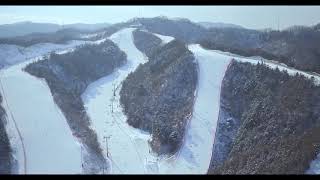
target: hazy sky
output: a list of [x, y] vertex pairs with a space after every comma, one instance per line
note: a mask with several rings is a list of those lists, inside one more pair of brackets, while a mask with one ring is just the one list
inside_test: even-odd
[[184, 17], [196, 22], [201, 21], [221, 22], [238, 24], [248, 28], [260, 29], [269, 27], [277, 29], [278, 27], [278, 17], [280, 29], [293, 25], [313, 25], [320, 22], [320, 6], [0, 6], [0, 24], [6, 24], [21, 21], [48, 22], [61, 24], [76, 23], [80, 22], [85, 23], [98, 23], [103, 22], [114, 23], [127, 20], [138, 16], [149, 17], [153, 17], [162, 15], [170, 17]]

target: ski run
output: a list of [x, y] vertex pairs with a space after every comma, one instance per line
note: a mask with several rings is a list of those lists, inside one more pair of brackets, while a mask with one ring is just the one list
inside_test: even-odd
[[[15, 173], [26, 174], [69, 173], [81, 173], [80, 152], [80, 147], [76, 140], [73, 136], [64, 116], [53, 100], [50, 90], [45, 81], [30, 75], [22, 70], [27, 64], [38, 60], [44, 55], [52, 51], [63, 50], [66, 52], [76, 46], [85, 43], [80, 41], [72, 41], [65, 45], [47, 44], [38, 45], [25, 49], [26, 53], [15, 54], [14, 61], [21, 63], [1, 69], [0, 73], [1, 83], [1, 93], [3, 97], [2, 105], [5, 109], [7, 114], [7, 123], [6, 127], [13, 150], [14, 155], [18, 165], [15, 169]], [[11, 50], [15, 51], [15, 46]]]
[[[193, 53], [198, 64], [198, 81], [193, 112], [187, 126], [182, 146], [176, 154], [170, 157], [166, 156], [157, 156], [152, 152], [148, 142], [152, 136], [148, 133], [134, 128], [126, 124], [126, 118], [120, 105], [119, 96], [122, 81], [141, 64], [148, 61], [145, 55], [134, 46], [132, 33], [136, 28], [125, 28], [112, 35], [108, 38], [118, 45], [120, 49], [126, 53], [128, 61], [125, 65], [117, 69], [110, 75], [104, 77], [90, 84], [82, 96], [86, 110], [91, 120], [91, 128], [97, 133], [99, 142], [105, 156], [109, 160], [110, 166], [109, 173], [118, 174], [156, 174], [206, 174], [209, 167], [219, 112], [221, 84], [226, 70], [232, 59], [243, 62], [249, 62], [255, 64], [262, 61], [273, 69], [277, 67], [281, 70], [286, 70], [291, 76], [298, 72], [308, 77], [315, 76], [316, 83], [320, 83], [319, 77], [312, 74], [296, 70], [281, 64], [255, 57], [245, 58], [229, 53], [212, 50], [206, 50], [196, 43], [188, 46], [189, 50]], [[53, 51], [64, 53], [71, 51], [76, 46], [84, 43], [86, 41], [72, 41], [65, 45], [47, 44], [40, 44], [25, 48], [9, 45], [1, 45], [0, 50], [6, 53], [0, 53], [7, 66], [0, 70], [1, 93], [4, 98], [2, 104], [7, 113], [7, 131], [14, 151], [14, 155], [17, 162], [16, 173], [24, 174], [43, 173], [82, 173], [80, 149], [81, 145], [73, 135], [63, 114], [54, 102], [49, 88], [44, 80], [32, 76], [22, 70], [27, 64], [36, 61], [44, 55]], [[172, 41], [172, 37], [155, 34], [157, 37], [161, 38], [164, 44]], [[102, 39], [93, 43], [100, 43], [106, 39]]]
[[[138, 65], [146, 62], [147, 58], [134, 46], [132, 34], [133, 28], [126, 28], [112, 35], [110, 39], [118, 45], [128, 56], [128, 63], [124, 66], [112, 74], [101, 79], [91, 84], [82, 96], [87, 111], [92, 122], [92, 127], [97, 133], [105, 155], [111, 162], [111, 172], [116, 174], [121, 173], [158, 173], [162, 174], [175, 173], [181, 173], [185, 174], [196, 173], [205, 174], [209, 166], [219, 111], [220, 93], [221, 83], [226, 69], [232, 58], [244, 62], [248, 62], [256, 64], [259, 60], [252, 58], [245, 58], [232, 55], [217, 51], [206, 50], [197, 45], [189, 45], [189, 48], [194, 54], [199, 66], [199, 80], [196, 95], [193, 114], [186, 131], [184, 141], [182, 147], [174, 156], [170, 157], [162, 156], [158, 157], [153, 154], [148, 143], [151, 137], [148, 133], [131, 127], [126, 122], [126, 117], [123, 113], [119, 100], [119, 92], [121, 88], [121, 83], [131, 71], [132, 73]], [[273, 68], [277, 67], [281, 70], [287, 70], [289, 74], [293, 75], [298, 72], [310, 77], [309, 74], [288, 68], [282, 65], [265, 60], [267, 65]], [[171, 37], [154, 34], [163, 40], [163, 43], [167, 43], [174, 38]]]

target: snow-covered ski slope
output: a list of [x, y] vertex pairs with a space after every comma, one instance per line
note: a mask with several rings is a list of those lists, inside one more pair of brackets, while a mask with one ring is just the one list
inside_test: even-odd
[[[112, 74], [101, 79], [91, 84], [82, 96], [87, 111], [92, 121], [92, 128], [96, 130], [99, 137], [99, 142], [103, 144], [104, 154], [110, 161], [112, 165], [110, 173], [180, 173], [189, 174], [193, 173], [202, 174], [206, 173], [210, 163], [211, 156], [220, 106], [220, 96], [221, 84], [226, 70], [232, 58], [242, 62], [258, 63], [258, 59], [241, 57], [219, 51], [209, 50], [204, 49], [197, 44], [187, 46], [194, 54], [199, 66], [199, 79], [193, 113], [192, 117], [188, 124], [182, 147], [174, 156], [170, 157], [163, 156], [157, 157], [151, 152], [148, 142], [151, 138], [150, 134], [137, 129], [133, 128], [126, 123], [126, 117], [123, 113], [119, 100], [119, 92], [121, 88], [121, 83], [130, 72], [134, 71], [139, 64], [147, 61], [146, 57], [134, 46], [132, 34], [133, 28], [126, 28], [112, 35], [110, 39], [118, 45], [128, 56], [128, 63], [124, 66]], [[301, 72], [270, 61], [266, 63], [272, 68], [278, 67], [281, 70], [287, 70], [289, 74], [294, 75], [297, 71], [309, 77], [308, 73]], [[173, 38], [156, 34], [165, 43], [170, 42]]]
[[[98, 139], [106, 157], [111, 163], [110, 173], [156, 173], [165, 174], [169, 173], [198, 174], [206, 174], [209, 166], [219, 112], [221, 83], [226, 69], [232, 58], [242, 62], [258, 63], [258, 59], [250, 58], [245, 58], [219, 51], [205, 50], [197, 44], [187, 46], [193, 52], [198, 63], [199, 79], [193, 113], [186, 129], [186, 133], [181, 148], [175, 155], [170, 157], [164, 156], [156, 157], [151, 151], [148, 142], [151, 138], [150, 134], [131, 127], [126, 123], [126, 119], [119, 101], [119, 93], [122, 81], [141, 64], [147, 62], [146, 56], [137, 49], [133, 42], [132, 32], [135, 28], [127, 28], [114, 33], [109, 39], [116, 43], [127, 55], [128, 63], [111, 74], [91, 84], [82, 96], [86, 110], [92, 122], [92, 127], [97, 133]], [[45, 44], [32, 46], [29, 50], [22, 53], [16, 48], [10, 53], [4, 56], [9, 64], [24, 61], [26, 62], [2, 69], [0, 76], [3, 87], [1, 92], [6, 99], [2, 104], [8, 115], [8, 121], [7, 130], [9, 134], [10, 140], [14, 147], [15, 155], [19, 165], [19, 173], [47, 173], [81, 173], [81, 161], [80, 146], [73, 136], [65, 118], [54, 102], [49, 89], [45, 81], [34, 77], [20, 70], [35, 59], [28, 58], [45, 54], [53, 50], [62, 50], [58, 53], [64, 53], [73, 49], [68, 49], [84, 42], [74, 41], [67, 45]], [[265, 63], [273, 68], [277, 67], [281, 70], [285, 69], [292, 75], [299, 72], [309, 77], [312, 75], [269, 61]], [[25, 163], [22, 145], [15, 125], [14, 120], [21, 134], [24, 145], [26, 163]], [[174, 38], [155, 34], [162, 39], [163, 44], [170, 42]], [[102, 39], [92, 43], [100, 43], [106, 39]], [[27, 166], [24, 170], [24, 162]], [[11, 55], [12, 59], [6, 57]], [[9, 115], [12, 111], [13, 117]], [[314, 77], [320, 82], [318, 77]]]
[[[82, 98], [88, 114], [92, 122], [92, 128], [97, 132], [98, 138], [105, 155], [107, 156], [107, 151], [105, 137], [108, 137], [107, 140], [109, 154], [108, 155], [112, 163], [111, 173], [144, 173], [144, 168], [142, 156], [139, 156], [139, 152], [145, 149], [146, 145], [142, 146], [138, 145], [140, 139], [144, 144], [149, 139], [149, 135], [145, 135], [137, 130], [129, 126], [126, 122], [126, 117], [122, 112], [119, 101], [119, 93], [121, 82], [126, 78], [129, 73], [134, 71], [139, 64], [146, 62], [146, 60], [143, 55], [135, 46], [132, 40], [132, 34], [133, 28], [128, 28], [119, 31], [112, 35], [109, 39], [118, 45], [120, 49], [124, 51], [127, 55], [127, 64], [118, 69], [113, 73], [89, 85], [85, 92], [83, 93]], [[113, 97], [114, 89], [116, 89], [115, 93], [117, 97]]]
[[[42, 55], [54, 50], [64, 49], [64, 53], [69, 49], [85, 42], [80, 41], [72, 41], [65, 45], [49, 44], [35, 45], [27, 55], [21, 54], [13, 57], [20, 61], [25, 61], [25, 62], [1, 69], [0, 74], [2, 88], [1, 93], [5, 99], [2, 104], [6, 111], [8, 120], [7, 129], [14, 152], [15, 157], [18, 163], [18, 168], [16, 173], [26, 174], [43, 173], [82, 173], [80, 147], [73, 136], [64, 116], [53, 100], [50, 90], [45, 81], [30, 75], [22, 70], [28, 63], [35, 61], [40, 58], [30, 59], [26, 61], [27, 57]], [[22, 142], [21, 140], [17, 131], [21, 132]], [[20, 60], [17, 57], [24, 59]]]
[[[117, 71], [91, 84], [82, 96], [87, 111], [92, 121], [92, 128], [96, 130], [98, 135], [106, 156], [108, 151], [109, 158], [112, 163], [111, 173], [206, 173], [210, 162], [211, 152], [218, 113], [220, 92], [220, 85], [226, 68], [231, 58], [218, 54], [215, 58], [210, 54], [206, 54], [195, 46], [191, 46], [191, 48], [201, 62], [200, 67], [200, 80], [198, 90], [198, 95], [195, 102], [194, 115], [188, 126], [185, 140], [181, 149], [177, 154], [177, 157], [174, 156], [169, 158], [164, 156], [158, 158], [151, 153], [148, 141], [151, 138], [149, 134], [133, 128], [126, 123], [126, 117], [123, 113], [119, 100], [119, 91], [121, 87], [121, 83], [126, 77], [131, 72], [141, 63], [147, 62], [141, 52], [135, 46], [132, 39], [132, 35], [133, 27], [119, 31], [109, 38], [116, 43], [128, 56], [128, 63]], [[164, 42], [168, 42], [173, 39], [167, 37]], [[113, 95], [115, 88], [115, 98]]]

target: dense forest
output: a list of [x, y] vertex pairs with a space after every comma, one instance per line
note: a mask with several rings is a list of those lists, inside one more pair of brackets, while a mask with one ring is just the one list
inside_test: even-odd
[[210, 29], [206, 39], [203, 39], [199, 41], [202, 46], [209, 49], [214, 49], [231, 52], [237, 54], [244, 56], [260, 56], [267, 59], [274, 60], [284, 63], [289, 66], [302, 70], [320, 73], [320, 50], [318, 43], [320, 40], [320, 32], [311, 27], [296, 26], [280, 31], [266, 31], [246, 30], [233, 28], [215, 29], [214, 28]]
[[146, 54], [147, 57], [151, 57], [155, 50], [161, 45], [162, 41], [161, 39], [149, 32], [144, 31], [137, 29], [134, 32], [133, 30], [134, 43], [137, 48], [138, 49], [142, 52]]
[[[218, 135], [215, 139], [215, 143], [212, 155], [213, 159], [209, 173], [220, 174], [297, 174], [304, 173], [308, 168], [311, 162], [320, 151], [320, 87], [315, 85], [312, 79], [308, 79], [301, 75], [289, 76], [286, 71], [273, 70], [263, 64], [253, 65], [249, 63], [244, 63], [233, 61], [227, 71], [222, 84], [220, 112], [217, 130]], [[219, 155], [219, 159], [213, 158]]]
[[[152, 136], [151, 146], [153, 150], [159, 154], [168, 153], [173, 153], [178, 150], [182, 142], [183, 137], [188, 116], [192, 112], [194, 100], [194, 93], [197, 83], [197, 70], [193, 55], [182, 42], [176, 40], [172, 41], [165, 45], [156, 48], [150, 42], [148, 48], [142, 47], [144, 43], [141, 39], [140, 33], [135, 32], [134, 35], [136, 46], [146, 50], [146, 54], [150, 55], [148, 63], [138, 66], [135, 72], [129, 74], [123, 83], [120, 93], [121, 96], [120, 101], [124, 108], [124, 112], [128, 117], [127, 121], [129, 125], [150, 132]], [[158, 39], [153, 37], [155, 44], [158, 44]]]
[[[3, 107], [0, 104], [0, 174], [10, 174], [11, 172], [11, 166], [13, 161], [11, 153], [12, 151], [7, 133], [6, 132], [6, 128], [5, 128], [7, 121], [6, 117], [6, 113]], [[0, 102], [1, 104], [3, 100], [1, 94], [0, 97]]]

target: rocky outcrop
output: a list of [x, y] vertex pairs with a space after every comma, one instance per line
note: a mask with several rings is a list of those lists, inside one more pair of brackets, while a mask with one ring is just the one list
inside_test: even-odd
[[89, 173], [94, 173], [100, 171], [104, 166], [105, 161], [98, 143], [96, 134], [90, 127], [90, 120], [86, 113], [81, 97], [81, 95], [89, 84], [113, 72], [115, 68], [119, 67], [126, 62], [126, 56], [111, 40], [107, 40], [97, 45], [84, 45], [71, 52], [64, 54], [52, 54], [45, 59], [28, 65], [24, 70], [37, 77], [45, 79], [52, 93], [54, 100], [63, 112], [74, 135], [80, 139], [86, 147], [91, 156], [89, 158], [88, 164], [91, 163], [92, 167], [85, 167], [85, 169], [89, 169]]
[[194, 98], [194, 94], [197, 83], [197, 70], [193, 55], [182, 42], [175, 40], [167, 44], [158, 48], [149, 58], [148, 62], [138, 67], [135, 72], [129, 74], [123, 82], [122, 88], [120, 92], [121, 97], [120, 101], [128, 118], [127, 120], [128, 124], [134, 127], [150, 132], [152, 135], [151, 147], [157, 154], [174, 153], [181, 145], [185, 130], [185, 126], [187, 121], [187, 116], [192, 113]]
[[[1, 105], [0, 108], [0, 174], [10, 174], [11, 172], [13, 159], [12, 158], [12, 154], [11, 156], [12, 151], [10, 146], [10, 142], [7, 134], [5, 126], [6, 126], [6, 113], [3, 107]], [[0, 103], [2, 103], [2, 97], [0, 94]]]
[[305, 172], [308, 168], [311, 162], [320, 151], [320, 87], [315, 85], [312, 79], [307, 79], [301, 75], [289, 76], [287, 72], [281, 72], [277, 69], [273, 70], [262, 64], [254, 65], [247, 63], [242, 63], [233, 61], [227, 71], [222, 84], [220, 113], [212, 157], [211, 167], [209, 169], [209, 173], [220, 174], [300, 174]]

